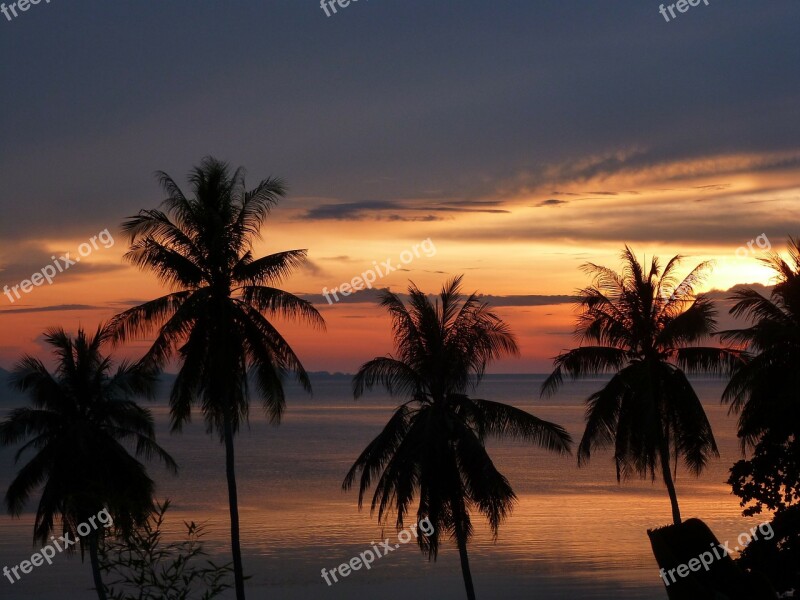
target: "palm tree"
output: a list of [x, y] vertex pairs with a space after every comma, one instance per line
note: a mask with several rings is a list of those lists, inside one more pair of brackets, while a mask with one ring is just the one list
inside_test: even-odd
[[721, 332], [721, 339], [743, 345], [755, 356], [741, 365], [733, 375], [723, 395], [723, 400], [730, 403], [732, 411], [739, 413], [739, 435], [744, 446], [754, 446], [766, 436], [778, 444], [793, 435], [800, 435], [800, 324], [800, 241], [790, 237], [788, 243], [789, 263], [776, 253], [761, 261], [773, 268], [777, 275], [777, 283], [768, 299], [750, 287], [736, 291], [731, 298], [735, 303], [730, 312], [733, 316], [746, 318], [753, 323], [749, 328]]
[[709, 299], [694, 292], [710, 267], [709, 263], [700, 264], [681, 282], [675, 273], [682, 257], [674, 256], [662, 270], [657, 258], [653, 258], [648, 273], [627, 246], [622, 254], [624, 265], [622, 273], [590, 263], [581, 268], [592, 277], [592, 285], [579, 291], [579, 314], [577, 330], [581, 346], [556, 356], [554, 372], [542, 383], [541, 396], [551, 395], [561, 386], [565, 373], [575, 379], [608, 372], [614, 373], [609, 382], [587, 399], [586, 426], [578, 451], [579, 464], [587, 463], [593, 450], [613, 443], [618, 482], [633, 475], [655, 480], [658, 465], [670, 497], [674, 524], [680, 524], [681, 518], [670, 462], [681, 458], [692, 473], [700, 474], [710, 458], [719, 455], [712, 431], [701, 403], [686, 376], [686, 372], [719, 374], [729, 371], [741, 358], [741, 353], [733, 350], [693, 345], [716, 332], [715, 310]]
[[270, 177], [247, 192], [242, 168], [231, 173], [227, 164], [209, 157], [189, 173], [192, 196], [187, 198], [173, 179], [163, 172], [156, 174], [167, 197], [162, 210], [144, 210], [124, 223], [123, 228], [130, 236], [131, 247], [124, 257], [139, 268], [152, 272], [175, 291], [125, 311], [113, 319], [117, 342], [159, 330], [143, 361], [154, 368], [161, 368], [176, 356], [182, 364], [170, 395], [172, 431], [179, 431], [190, 420], [193, 403], [199, 402], [209, 434], [216, 430], [225, 446], [233, 558], [237, 598], [244, 600], [244, 579], [239, 536], [239, 521], [233, 439], [250, 412], [248, 374], [252, 373], [264, 411], [273, 423], [279, 423], [285, 406], [283, 382], [287, 373], [292, 371], [307, 392], [311, 389], [309, 378], [294, 351], [267, 317], [276, 315], [299, 320], [324, 329], [324, 321], [310, 303], [273, 286], [306, 260], [306, 250], [291, 250], [254, 259], [252, 247], [269, 212], [286, 191], [281, 181]]
[[379, 522], [385, 522], [389, 511], [395, 510], [397, 530], [401, 530], [416, 494], [419, 498], [417, 521], [429, 518], [435, 532], [430, 537], [418, 536], [420, 548], [435, 560], [441, 534], [450, 534], [457, 542], [468, 599], [474, 600], [475, 596], [466, 547], [473, 532], [471, 513], [477, 511], [486, 517], [496, 538], [500, 525], [509, 514], [516, 497], [508, 481], [495, 467], [484, 446], [488, 436], [517, 438], [562, 454], [569, 452], [570, 437], [562, 427], [539, 419], [522, 410], [496, 402], [468, 397], [466, 393], [480, 382], [488, 363], [502, 356], [518, 354], [517, 345], [506, 324], [473, 294], [464, 300], [460, 292], [461, 276], [443, 286], [438, 300], [433, 302], [413, 284], [409, 288], [409, 308], [392, 292], [383, 292], [381, 304], [392, 317], [396, 356], [378, 357], [362, 365], [353, 381], [356, 399], [379, 383], [392, 394], [407, 398], [380, 433], [359, 456], [344, 480], [343, 489], [350, 489], [360, 472], [359, 509], [368, 488], [376, 481], [371, 510], [377, 509]]
[[60, 328], [46, 330], [44, 340], [52, 347], [58, 362], [53, 375], [39, 359], [25, 355], [11, 374], [11, 384], [29, 396], [33, 407], [14, 409], [0, 425], [0, 445], [10, 446], [25, 442], [15, 455], [17, 461], [30, 449], [36, 453], [19, 471], [7, 491], [4, 501], [10, 514], [18, 518], [31, 496], [42, 487], [34, 527], [34, 541], [46, 545], [59, 520], [61, 533], [79, 541], [82, 555], [88, 545], [95, 586], [99, 599], [106, 600], [98, 560], [98, 544], [104, 528], [98, 528], [85, 538], [78, 534], [78, 526], [85, 523], [106, 508], [119, 532], [125, 532], [146, 521], [153, 507], [154, 483], [138, 458], [160, 458], [172, 472], [178, 471], [175, 462], [155, 441], [154, 422], [150, 412], [134, 403], [133, 396], [150, 394], [154, 378], [153, 373], [123, 362], [115, 369], [111, 358], [101, 354], [101, 348], [110, 338], [109, 329], [101, 327], [90, 337], [80, 328], [74, 340]]

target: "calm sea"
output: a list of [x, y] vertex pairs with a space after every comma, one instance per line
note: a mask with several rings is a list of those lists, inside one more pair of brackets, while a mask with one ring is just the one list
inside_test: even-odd
[[[243, 551], [251, 598], [273, 600], [378, 598], [385, 599], [464, 599], [457, 551], [448, 542], [435, 563], [429, 563], [411, 542], [329, 587], [321, 577], [321, 568], [334, 568], [388, 537], [395, 544], [396, 531], [379, 527], [368, 511], [358, 512], [355, 492], [341, 492], [341, 482], [353, 460], [387, 421], [396, 402], [380, 392], [354, 402], [348, 379], [316, 379], [313, 399], [293, 390], [282, 426], [268, 426], [254, 405], [250, 426], [236, 441]], [[495, 542], [481, 523], [469, 548], [477, 596], [482, 599], [666, 599], [645, 530], [670, 523], [670, 506], [663, 484], [636, 480], [617, 485], [610, 453], [597, 455], [589, 466], [578, 469], [574, 457], [559, 458], [519, 443], [491, 442], [490, 451], [498, 468], [508, 477], [520, 500]], [[200, 416], [179, 435], [169, 435], [166, 401], [150, 404], [159, 424], [160, 441], [180, 463], [182, 473], [176, 478], [153, 466], [161, 497], [171, 498], [170, 530], [179, 531], [183, 519], [207, 522], [207, 549], [214, 558], [226, 559], [227, 505], [223, 450], [216, 437], [206, 435]], [[737, 500], [724, 483], [730, 465], [740, 456], [735, 433], [735, 421], [719, 403], [722, 383], [716, 380], [694, 380], [713, 426], [722, 456], [698, 479], [679, 471], [677, 485], [683, 516], [703, 518], [721, 540], [732, 540], [759, 521], [741, 518]], [[565, 426], [576, 440], [581, 438], [585, 397], [603, 383], [599, 380], [568, 384], [554, 399], [538, 400], [539, 376], [489, 376], [475, 396], [507, 402]], [[0, 599], [92, 599], [90, 568], [76, 556], [61, 556], [50, 566], [39, 567], [14, 585], [0, 578]], [[0, 565], [14, 566], [31, 555], [32, 512], [17, 520], [0, 515]], [[13, 475], [13, 451], [0, 451], [0, 489], [5, 491]]]

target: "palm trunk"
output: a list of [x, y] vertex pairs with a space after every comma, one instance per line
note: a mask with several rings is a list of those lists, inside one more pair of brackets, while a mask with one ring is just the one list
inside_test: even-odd
[[106, 590], [102, 580], [98, 552], [98, 534], [95, 532], [89, 539], [89, 546], [90, 560], [95, 588], [99, 600], [107, 600]]
[[670, 460], [669, 451], [665, 443], [662, 442], [660, 452], [663, 479], [668, 491], [672, 508], [673, 523], [678, 526], [682, 521], [675, 487], [670, 468]]
[[226, 416], [224, 427], [224, 440], [226, 455], [226, 471], [228, 487], [231, 529], [231, 539], [236, 595], [237, 600], [245, 600], [244, 580], [240, 541], [237, 485], [236, 484], [233, 428], [230, 417]]
[[658, 412], [659, 420], [657, 427], [659, 427], [659, 452], [663, 479], [668, 492], [671, 504], [674, 525], [680, 525], [682, 521], [675, 487], [670, 466], [669, 436], [668, 435], [666, 411], [663, 405], [663, 395], [661, 392], [661, 384], [658, 373], [653, 364], [651, 364], [651, 385], [656, 387], [652, 390]]
[[468, 557], [466, 536], [462, 528], [460, 523], [456, 523], [456, 539], [460, 557], [462, 572], [466, 589], [468, 600], [476, 600], [476, 599]]

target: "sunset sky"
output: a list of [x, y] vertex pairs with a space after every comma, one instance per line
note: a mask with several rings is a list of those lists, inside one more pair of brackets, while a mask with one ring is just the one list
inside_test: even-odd
[[[184, 185], [186, 172], [208, 154], [247, 168], [250, 187], [269, 175], [285, 179], [291, 191], [264, 229], [256, 254], [307, 247], [310, 261], [282, 286], [314, 301], [329, 324], [326, 333], [280, 324], [308, 369], [353, 372], [367, 359], [392, 351], [388, 318], [375, 305], [376, 293], [360, 292], [330, 307], [320, 294], [389, 259], [398, 266], [401, 253], [429, 238], [436, 249], [376, 282], [376, 286], [402, 292], [410, 280], [431, 293], [453, 275], [465, 274], [464, 290], [486, 293], [519, 338], [523, 356], [496, 364], [497, 372], [544, 372], [555, 354], [574, 343], [571, 294], [588, 282], [578, 268], [586, 260], [617, 268], [621, 247], [629, 243], [639, 257], [686, 255], [685, 269], [710, 258], [717, 264], [704, 289], [726, 290], [740, 283], [770, 284], [757, 236], [779, 251], [789, 234], [800, 236], [800, 46], [796, 43], [800, 5], [794, 0], [736, 3], [711, 0], [666, 24], [655, 1], [621, 0], [615, 2], [362, 0], [327, 18], [316, 0], [147, 3], [57, 0], [37, 5], [10, 23], [0, 16], [0, 79], [5, 83], [0, 123], [0, 287], [17, 285], [67, 251], [74, 259], [80, 245], [107, 228], [115, 240], [13, 303], [0, 294], [0, 367], [10, 368], [23, 351], [42, 355], [41, 332], [51, 325], [92, 328], [122, 309], [165, 293], [153, 277], [122, 262], [127, 245], [119, 224], [140, 209], [154, 208], [164, 199], [152, 173], [163, 169]], [[146, 347], [146, 340], [118, 350], [121, 356], [138, 357]]]

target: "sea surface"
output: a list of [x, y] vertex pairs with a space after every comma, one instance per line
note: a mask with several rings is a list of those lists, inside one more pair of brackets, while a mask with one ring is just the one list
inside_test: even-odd
[[[388, 538], [393, 546], [398, 541], [395, 529], [378, 525], [368, 508], [358, 511], [356, 491], [343, 492], [340, 483], [354, 460], [387, 421], [398, 401], [378, 392], [354, 402], [347, 378], [317, 377], [312, 398], [291, 387], [287, 412], [280, 428], [267, 424], [254, 401], [249, 427], [241, 432], [236, 443], [243, 554], [250, 598], [277, 600], [322, 599], [444, 600], [465, 598], [457, 550], [447, 540], [436, 562], [429, 562], [411, 542], [403, 546], [329, 587], [322, 578], [321, 569], [332, 569]], [[482, 600], [577, 599], [666, 599], [666, 595], [645, 531], [671, 522], [670, 504], [663, 483], [637, 480], [617, 483], [610, 452], [599, 453], [588, 466], [578, 469], [575, 457], [557, 457], [519, 442], [492, 442], [488, 446], [497, 467], [507, 476], [519, 498], [496, 541], [476, 515], [476, 533], [469, 550], [477, 597]], [[180, 476], [174, 477], [155, 464], [150, 470], [159, 484], [159, 497], [172, 499], [167, 525], [170, 535], [179, 535], [184, 519], [207, 524], [206, 549], [215, 560], [228, 561], [228, 513], [223, 449], [216, 436], [207, 435], [199, 412], [181, 434], [170, 435], [165, 393], [160, 402], [147, 403], [156, 417], [160, 442], [180, 462]], [[735, 433], [735, 420], [719, 402], [723, 384], [720, 380], [693, 380], [713, 426], [721, 454], [698, 479], [679, 469], [677, 486], [683, 517], [701, 517], [722, 541], [733, 540], [761, 520], [741, 518], [741, 510], [726, 481], [728, 469], [741, 455]], [[583, 431], [584, 399], [604, 383], [599, 379], [567, 384], [555, 398], [540, 400], [537, 393], [543, 377], [535, 375], [489, 376], [473, 396], [507, 402], [565, 426], [577, 442]], [[0, 599], [30, 600], [91, 599], [91, 572], [78, 556], [59, 555], [52, 566], [42, 565], [13, 585], [0, 578]], [[17, 565], [32, 554], [33, 503], [19, 520], [0, 515], [0, 567]], [[13, 451], [0, 450], [0, 491], [6, 490], [14, 474]]]

